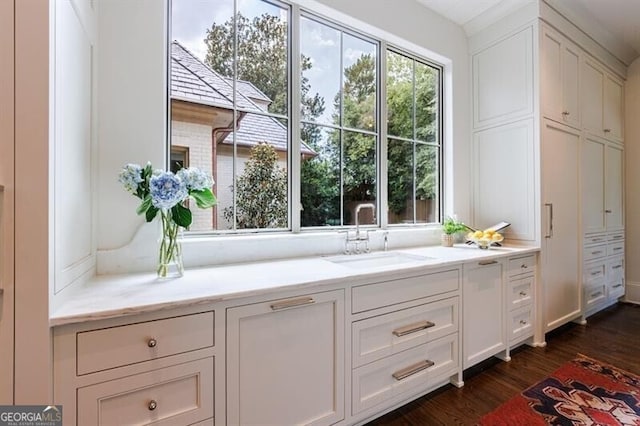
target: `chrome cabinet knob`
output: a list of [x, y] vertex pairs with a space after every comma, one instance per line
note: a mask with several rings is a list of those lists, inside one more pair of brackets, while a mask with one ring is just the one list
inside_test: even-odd
[[157, 345], [157, 340], [153, 338], [150, 338], [147, 343], [149, 348], [155, 348]]
[[155, 400], [151, 400], [148, 404], [148, 408], [150, 411], [154, 411], [157, 407], [157, 402]]

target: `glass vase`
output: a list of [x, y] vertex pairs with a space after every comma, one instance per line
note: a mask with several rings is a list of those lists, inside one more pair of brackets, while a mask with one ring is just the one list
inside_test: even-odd
[[184, 273], [181, 242], [180, 241], [180, 227], [172, 220], [170, 212], [161, 212], [162, 228], [162, 234], [160, 239], [159, 254], [158, 258], [157, 275], [159, 279], [168, 279], [182, 277]]

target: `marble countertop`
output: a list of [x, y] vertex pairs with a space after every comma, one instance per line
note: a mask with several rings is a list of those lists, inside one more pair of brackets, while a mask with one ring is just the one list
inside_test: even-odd
[[[433, 269], [473, 261], [537, 252], [539, 247], [527, 246], [514, 246], [494, 248], [483, 250], [462, 244], [451, 248], [437, 246], [408, 248], [385, 252], [346, 256], [312, 257], [219, 266], [186, 270], [184, 276], [177, 279], [158, 281], [155, 273], [111, 275], [99, 275], [81, 285], [75, 285], [63, 291], [64, 295], [52, 310], [50, 317], [50, 325], [55, 326], [124, 316], [166, 309], [204, 304], [279, 291], [336, 283], [347, 278], [378, 280], [402, 272], [423, 272]], [[382, 261], [365, 261], [358, 267], [350, 260], [377, 256]], [[399, 258], [402, 263], [398, 263], [390, 257]]]

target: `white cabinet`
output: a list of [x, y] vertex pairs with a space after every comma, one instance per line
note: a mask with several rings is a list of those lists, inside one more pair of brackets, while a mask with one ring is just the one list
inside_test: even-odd
[[196, 308], [183, 308], [169, 313], [164, 312], [141, 315], [133, 319], [129, 317], [58, 327], [54, 329], [54, 402], [64, 406], [64, 425], [127, 425], [131, 424], [188, 425], [213, 419], [215, 408], [214, 398], [216, 350], [214, 343], [214, 311], [199, 312]]
[[325, 425], [336, 423], [344, 418], [344, 290], [336, 290], [230, 308], [227, 311], [227, 422], [231, 425], [285, 425], [302, 424]]
[[543, 114], [548, 118], [576, 127], [580, 126], [579, 76], [581, 54], [579, 48], [565, 38], [546, 26], [542, 26], [541, 35], [541, 81], [543, 93], [542, 98], [542, 106]]
[[496, 260], [488, 260], [464, 265], [463, 294], [463, 368], [468, 368], [506, 349], [505, 312], [503, 277], [504, 263]]
[[623, 148], [616, 144], [586, 133], [581, 149], [582, 189], [582, 214], [583, 230], [584, 234], [622, 230], [624, 226], [623, 195]]
[[623, 141], [624, 86], [622, 81], [604, 69], [601, 64], [587, 57], [582, 63], [581, 69], [582, 93], [581, 103], [582, 107], [582, 124], [584, 129], [596, 135], [619, 142]]
[[624, 230], [624, 208], [623, 203], [624, 185], [624, 172], [623, 167], [624, 163], [623, 150], [621, 146], [609, 143], [607, 146], [605, 158], [605, 218], [606, 230], [611, 231]]
[[579, 278], [579, 239], [580, 235], [579, 222], [579, 197], [580, 179], [578, 163], [579, 159], [580, 132], [569, 127], [545, 120], [542, 135], [542, 180], [543, 228], [542, 287], [544, 291], [544, 330], [548, 331], [581, 315], [580, 297], [581, 286]]

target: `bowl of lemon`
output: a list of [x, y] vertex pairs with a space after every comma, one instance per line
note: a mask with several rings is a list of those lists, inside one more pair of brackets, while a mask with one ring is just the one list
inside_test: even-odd
[[469, 232], [467, 235], [467, 239], [476, 243], [477, 246], [481, 249], [488, 249], [492, 245], [502, 242], [504, 239], [503, 235], [493, 230], [484, 230], [486, 231], [476, 230], [478, 231]]

